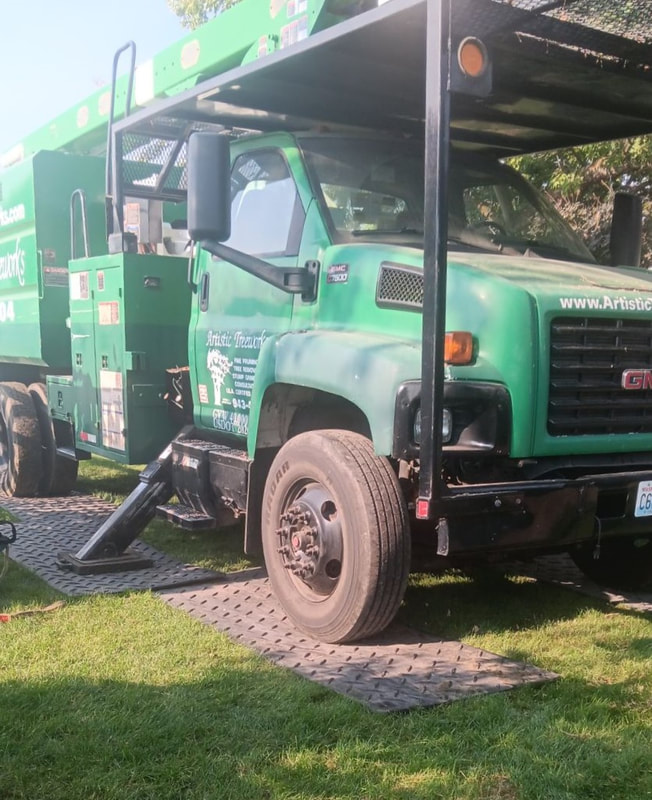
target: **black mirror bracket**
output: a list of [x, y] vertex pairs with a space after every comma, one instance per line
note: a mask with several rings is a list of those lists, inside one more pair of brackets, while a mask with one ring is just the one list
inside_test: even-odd
[[306, 268], [278, 267], [264, 260], [229, 247], [219, 242], [209, 240], [201, 242], [201, 247], [212, 255], [238, 266], [246, 272], [283, 291], [290, 294], [299, 294], [308, 296], [316, 291], [315, 271]]
[[318, 292], [318, 287], [320, 271], [320, 262], [317, 260], [309, 260], [305, 262], [304, 271], [304, 289], [301, 294], [301, 298], [304, 303], [312, 303], [316, 301]]
[[193, 281], [194, 273], [194, 265], [195, 243], [191, 241], [190, 246], [190, 251], [188, 259], [187, 274], [187, 282], [191, 289], [194, 294], [197, 289], [197, 284]]

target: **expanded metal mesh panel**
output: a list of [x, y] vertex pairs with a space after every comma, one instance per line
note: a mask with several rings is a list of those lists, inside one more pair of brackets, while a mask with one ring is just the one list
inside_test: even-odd
[[192, 123], [167, 117], [159, 117], [148, 126], [124, 133], [121, 140], [122, 154], [122, 173], [123, 183], [127, 194], [139, 194], [161, 196], [182, 196], [187, 191], [187, 141], [192, 132], [208, 130], [221, 131], [224, 126], [197, 122]]
[[651, 0], [634, 0], [617, 3], [612, 0], [559, 0], [553, 2], [542, 0], [491, 0], [489, 6], [482, 0], [470, 0], [471, 4], [476, 3], [483, 4], [487, 10], [484, 16], [491, 16], [491, 5], [496, 12], [500, 6], [502, 14], [497, 14], [498, 32], [508, 29], [567, 49], [585, 57], [593, 56], [629, 69], [649, 66], [652, 62], [652, 52], [647, 48], [640, 46], [652, 44], [652, 33], [649, 22], [652, 6]]
[[652, 36], [649, 16], [652, 9], [652, 4], [647, 0], [616, 2], [612, 0], [578, 0], [574, 2], [557, 3], [558, 8], [549, 14], [564, 21], [576, 23], [615, 35], [633, 39], [640, 42], [652, 42]]
[[649, 14], [652, 7], [650, 0], [629, 0], [625, 2], [614, 2], [614, 0], [490, 0], [494, 4], [504, 6], [567, 22], [579, 24], [597, 31], [601, 31], [642, 41], [650, 41], [652, 37], [649, 27]]
[[382, 264], [377, 287], [376, 303], [382, 307], [395, 307], [421, 309], [423, 305], [423, 273], [410, 268], [398, 265]]
[[652, 433], [652, 390], [642, 388], [630, 392], [622, 387], [624, 370], [652, 370], [652, 321], [643, 319], [607, 318], [558, 318], [551, 322], [549, 403], [548, 412], [548, 431], [552, 436], [621, 433]]
[[128, 186], [148, 187], [154, 190], [162, 191], [173, 190], [185, 190], [187, 186], [186, 161], [186, 146], [185, 141], [179, 149], [176, 140], [160, 138], [134, 133], [127, 133], [123, 139], [123, 158], [122, 165], [124, 182]]

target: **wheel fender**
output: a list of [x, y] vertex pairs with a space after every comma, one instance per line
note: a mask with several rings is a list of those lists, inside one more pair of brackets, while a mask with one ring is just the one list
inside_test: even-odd
[[358, 406], [368, 419], [376, 454], [389, 455], [392, 449], [394, 411], [397, 389], [403, 381], [417, 378], [420, 374], [420, 349], [418, 343], [401, 341], [371, 334], [321, 330], [292, 332], [268, 338], [261, 349], [253, 390], [248, 437], [249, 454], [254, 455], [263, 398], [267, 389], [275, 383], [306, 387], [337, 395]]

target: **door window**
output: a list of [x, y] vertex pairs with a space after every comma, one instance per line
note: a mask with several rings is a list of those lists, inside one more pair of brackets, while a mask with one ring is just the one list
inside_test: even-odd
[[255, 256], [297, 256], [304, 214], [294, 181], [282, 153], [268, 150], [240, 155], [234, 163], [231, 176], [232, 204], [231, 208], [232, 220], [231, 236], [225, 245]]

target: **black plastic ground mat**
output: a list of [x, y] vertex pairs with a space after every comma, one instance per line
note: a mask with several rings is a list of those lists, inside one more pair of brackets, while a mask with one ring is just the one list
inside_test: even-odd
[[155, 566], [140, 570], [81, 576], [61, 569], [56, 565], [60, 551], [77, 551], [116, 508], [109, 503], [90, 496], [74, 495], [66, 498], [0, 499], [0, 505], [19, 518], [17, 542], [11, 546], [11, 558], [32, 570], [57, 589], [72, 596], [143, 589], [160, 590], [161, 597], [172, 606], [180, 608], [282, 666], [288, 667], [305, 677], [359, 701], [376, 711], [393, 711], [440, 704], [475, 695], [506, 690], [527, 684], [539, 684], [557, 678], [555, 674], [453, 641], [444, 641], [395, 625], [374, 640], [355, 645], [328, 645], [309, 638], [295, 629], [278, 606], [263, 570], [251, 570], [227, 576], [181, 563], [138, 541], [132, 548], [153, 560]]
[[110, 503], [91, 496], [75, 494], [67, 497], [47, 498], [0, 498], [0, 505], [20, 520], [16, 525], [17, 539], [10, 549], [10, 558], [36, 573], [53, 587], [70, 596], [164, 588], [221, 579], [221, 575], [213, 571], [182, 563], [139, 541], [134, 542], [131, 549], [151, 559], [153, 565], [146, 569], [81, 576], [71, 572], [61, 570], [57, 565], [58, 554], [63, 551], [77, 551], [116, 508]]
[[623, 606], [641, 612], [652, 613], [652, 592], [633, 592], [618, 591], [596, 584], [583, 574], [567, 554], [541, 557], [526, 562], [520, 561], [510, 562], [500, 568], [510, 574], [518, 575], [564, 587], [591, 597], [598, 598], [606, 602]]
[[228, 578], [224, 583], [162, 591], [161, 595], [166, 602], [260, 653], [274, 663], [288, 668], [309, 679], [363, 703], [374, 711], [394, 711], [441, 704], [476, 695], [507, 690], [524, 685], [539, 684], [556, 679], [557, 675], [454, 641], [443, 641], [395, 624], [374, 639], [351, 645], [330, 645], [314, 640], [294, 628], [278, 605], [263, 570], [252, 571]]

